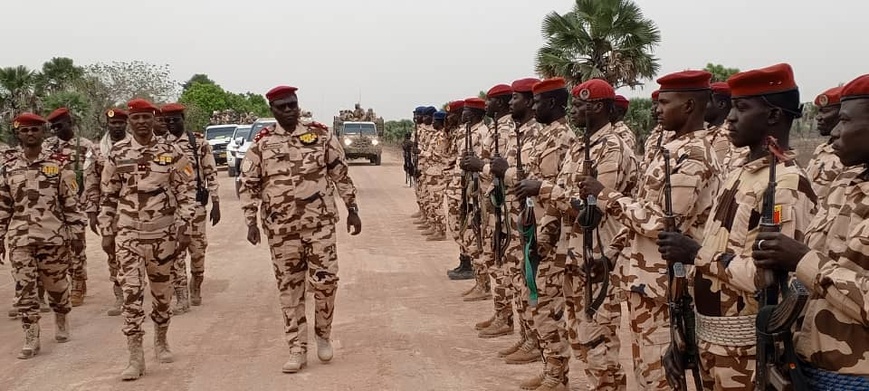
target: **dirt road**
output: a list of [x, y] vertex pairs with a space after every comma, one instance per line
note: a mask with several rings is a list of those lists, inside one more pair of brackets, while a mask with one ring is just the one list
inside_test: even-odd
[[[64, 345], [54, 342], [53, 315], [42, 318], [42, 351], [36, 358], [24, 361], [15, 358], [24, 338], [18, 321], [0, 319], [0, 389], [5, 390], [357, 390], [518, 390], [518, 383], [542, 370], [542, 363], [510, 367], [497, 358], [494, 351], [512, 343], [516, 335], [488, 340], [478, 339], [472, 325], [490, 315], [491, 302], [464, 303], [459, 298], [461, 292], [471, 286], [471, 281], [452, 282], [444, 274], [457, 263], [458, 251], [452, 242], [424, 242], [412, 225], [409, 216], [415, 209], [413, 192], [404, 185], [404, 175], [396, 155], [387, 154], [381, 167], [353, 164], [350, 172], [359, 189], [363, 234], [351, 238], [339, 223], [338, 249], [341, 278], [333, 334], [336, 358], [328, 365], [319, 363], [312, 340], [308, 368], [298, 374], [286, 375], [279, 371], [287, 356], [274, 277], [266, 245], [252, 246], [244, 240], [246, 232], [231, 178], [220, 172], [223, 222], [210, 230], [206, 278], [203, 288], [204, 305], [172, 319], [169, 340], [177, 360], [171, 364], [158, 364], [154, 357], [150, 319], [146, 320], [146, 377], [131, 383], [122, 383], [118, 376], [126, 364], [127, 355], [120, 317], [109, 317], [104, 314], [113, 299], [104, 255], [99, 249], [99, 237], [88, 233], [89, 289], [85, 304], [70, 313], [72, 340]], [[8, 263], [0, 268], [0, 307], [4, 316], [11, 303], [14, 288]], [[571, 389], [586, 389], [581, 367], [574, 359], [571, 365]], [[622, 360], [631, 372], [628, 346], [622, 346]]]

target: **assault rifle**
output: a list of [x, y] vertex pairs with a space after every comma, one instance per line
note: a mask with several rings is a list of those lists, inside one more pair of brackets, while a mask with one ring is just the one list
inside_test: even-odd
[[[670, 322], [671, 350], [683, 369], [690, 369], [693, 377], [696, 390], [703, 390], [699, 368], [699, 357], [695, 332], [695, 318], [692, 299], [688, 292], [688, 279], [684, 264], [680, 262], [676, 262], [668, 266], [668, 304], [670, 316]], [[664, 232], [677, 232], [678, 228], [673, 210], [671, 177], [670, 152], [666, 148], [662, 148], [664, 163], [664, 184], [663, 188], [664, 202]], [[674, 378], [668, 374], [667, 379], [671, 386], [677, 391], [687, 391], [687, 382], [685, 376]]]
[[[509, 216], [509, 211], [505, 199], [506, 192], [502, 178], [493, 177], [493, 188], [490, 194], [490, 199], [494, 208], [495, 222], [495, 228], [493, 236], [493, 251], [496, 263], [499, 267], [502, 263], [505, 252], [511, 241], [510, 228], [510, 224], [504, 224], [504, 216]], [[494, 158], [500, 158], [500, 147], [499, 142], [500, 136], [497, 118], [494, 122]]]
[[[518, 200], [520, 211], [517, 222], [517, 227], [519, 231], [523, 252], [523, 260], [524, 276], [526, 281], [526, 285], [529, 289], [529, 301], [532, 306], [536, 305], [538, 298], [538, 292], [536, 284], [536, 277], [540, 259], [537, 251], [536, 218], [534, 211], [534, 204], [532, 198], [526, 198]], [[521, 126], [517, 125], [516, 129], [517, 145], [517, 153], [516, 158], [517, 166], [516, 170], [517, 182], [526, 179], [527, 174], [525, 173], [522, 161], [522, 136], [520, 132]]]
[[[808, 382], [801, 370], [794, 349], [791, 328], [808, 300], [808, 290], [795, 279], [789, 290], [787, 285], [788, 275], [787, 271], [776, 271], [765, 269], [758, 269], [755, 275], [760, 309], [756, 319], [757, 343], [755, 391], [776, 390], [781, 391], [790, 390], [797, 391], [810, 390]], [[764, 194], [759, 227], [759, 232], [780, 232], [781, 215], [775, 204], [776, 179], [776, 165], [779, 160], [787, 161], [774, 138], [768, 136], [767, 143], [770, 164], [768, 184]], [[779, 351], [776, 342], [782, 341], [783, 351]], [[783, 297], [782, 303], [778, 303], [780, 292]]]
[[[465, 171], [462, 184], [462, 198], [463, 220], [461, 232], [464, 233], [469, 224], [473, 230], [477, 247], [482, 251], [482, 213], [481, 192], [479, 174], [475, 172]], [[465, 152], [466, 155], [475, 156], [472, 146], [471, 122], [466, 123]]]
[[[603, 247], [598, 226], [601, 220], [601, 214], [597, 206], [597, 197], [589, 195], [581, 203], [576, 222], [582, 229], [583, 235], [583, 263], [582, 268], [586, 278], [586, 283], [584, 288], [585, 312], [591, 318], [606, 298], [609, 285], [610, 261], [603, 254]], [[591, 145], [588, 113], [586, 109], [585, 127], [583, 135], [584, 152], [583, 169], [582, 175], [586, 177], [596, 177], [597, 173], [591, 155]], [[595, 237], [601, 254], [601, 259], [595, 259], [594, 252], [594, 243]], [[594, 285], [597, 281], [601, 283], [601, 290], [595, 298], [594, 294]], [[603, 266], [602, 274], [596, 275], [595, 270], [597, 265]]]

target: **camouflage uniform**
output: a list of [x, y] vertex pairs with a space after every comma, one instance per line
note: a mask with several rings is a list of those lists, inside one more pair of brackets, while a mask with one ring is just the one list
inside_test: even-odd
[[641, 172], [645, 172], [658, 149], [664, 142], [663, 140], [667, 140], [673, 137], [673, 132], [668, 130], [664, 131], [662, 125], [659, 124], [650, 132], [645, 141], [642, 159], [638, 160], [640, 165], [639, 170]]
[[[806, 234], [806, 242], [811, 249], [799, 262], [796, 268], [796, 276], [811, 291], [811, 297], [803, 314], [804, 318], [795, 335], [795, 349], [800, 358], [809, 364], [807, 370], [811, 381], [818, 371], [828, 371], [863, 377], [864, 381], [869, 375], [869, 321], [866, 308], [869, 287], [866, 259], [869, 259], [869, 249], [866, 244], [866, 233], [869, 227], [869, 172], [863, 164], [845, 168], [830, 188], [825, 206], [813, 220]], [[831, 389], [828, 385], [812, 384], [813, 389]]]
[[251, 146], [242, 163], [243, 180], [240, 194], [247, 226], [256, 226], [258, 209], [270, 248], [285, 324], [285, 337], [292, 353], [306, 353], [308, 340], [305, 306], [305, 291], [308, 284], [314, 292], [315, 304], [315, 332], [318, 338], [330, 339], [338, 279], [335, 227], [339, 215], [335, 204], [333, 184], [347, 207], [356, 206], [356, 190], [349, 176], [342, 146], [326, 126], [313, 122], [288, 131], [279, 125], [263, 130]]
[[[653, 150], [647, 168], [641, 178], [636, 198], [628, 196], [607, 187], [600, 193], [598, 204], [610, 215], [629, 228], [628, 237], [630, 248], [622, 285], [628, 296], [635, 376], [640, 389], [669, 389], [661, 359], [670, 342], [667, 297], [667, 263], [661, 258], [656, 242], [658, 233], [664, 228], [663, 197], [663, 188], [665, 176], [663, 155], [660, 150]], [[702, 240], [703, 228], [720, 184], [720, 168], [705, 130], [699, 130], [675, 138], [665, 139], [662, 146], [670, 151], [673, 213], [677, 216], [677, 229], [696, 240]]]
[[806, 167], [806, 172], [811, 183], [814, 191], [821, 203], [825, 200], [830, 190], [830, 186], [838, 174], [843, 171], [843, 166], [839, 158], [834, 153], [832, 146], [832, 142], [828, 141], [821, 144], [814, 150], [813, 157]]
[[[85, 158], [94, 148], [93, 143], [88, 139], [81, 137], [74, 137], [69, 140], [65, 141], [55, 136], [47, 138], [43, 143], [43, 148], [56, 153], [61, 153], [68, 156], [70, 160], [67, 163], [77, 177], [77, 181], [80, 174], [83, 180], [84, 172]], [[70, 267], [68, 271], [73, 282], [72, 290], [74, 295], [80, 292], [82, 298], [85, 294], [85, 289], [83, 281], [87, 281], [87, 269], [86, 250], [83, 246], [81, 252], [70, 251]], [[84, 196], [77, 195], [79, 208], [84, 209]], [[83, 229], [78, 235], [77, 239], [86, 242], [85, 232]], [[83, 181], [78, 183], [78, 188], [82, 189], [84, 185]]]
[[[571, 206], [571, 199], [579, 198], [579, 183], [585, 170], [585, 142], [572, 143], [570, 150], [555, 182], [543, 182], [538, 199], [548, 204], [547, 212], [561, 221], [561, 239], [557, 250], [558, 256], [566, 259], [566, 271], [564, 279], [564, 292], [567, 328], [571, 346], [577, 358], [584, 362], [590, 389], [601, 390], [622, 390], [626, 388], [626, 377], [618, 359], [620, 344], [617, 332], [621, 317], [621, 303], [615, 297], [619, 290], [616, 272], [607, 276], [612, 282], [601, 307], [593, 310], [594, 314], [590, 317], [586, 312], [584, 288], [588, 281], [582, 270], [585, 260], [583, 254], [583, 232], [576, 222], [576, 218]], [[606, 186], [628, 194], [636, 184], [638, 161], [621, 134], [622, 130], [608, 124], [590, 136], [589, 152], [597, 179]], [[594, 250], [594, 257], [600, 257], [617, 234], [623, 227], [616, 219], [602, 217], [598, 232], [599, 242]], [[595, 298], [603, 284], [596, 284]], [[613, 263], [617, 262], [617, 258], [610, 258]]]
[[205, 205], [196, 201], [196, 174], [201, 180], [203, 188], [207, 188], [212, 203], [219, 202], [216, 164], [211, 147], [201, 133], [193, 133], [197, 144], [195, 152], [198, 157], [194, 156], [194, 147], [190, 145], [190, 141], [186, 132], [178, 137], [167, 133], [167, 143], [174, 144], [184, 153], [189, 163], [194, 164], [194, 172], [189, 188], [189, 198], [193, 201], [194, 213], [189, 232], [191, 239], [190, 244], [186, 252], [180, 253], [172, 269], [172, 279], [175, 290], [186, 290], [188, 286], [186, 259], [188, 252], [190, 256], [190, 271], [194, 279], [201, 279], [205, 270], [205, 259], [207, 244], [206, 229], [208, 217]]
[[427, 199], [423, 203], [425, 210], [425, 214], [430, 219], [429, 221], [437, 234], [445, 234], [446, 230], [446, 218], [443, 205], [447, 177], [445, 174], [445, 169], [446, 161], [450, 159], [448, 148], [449, 139], [444, 130], [438, 131], [432, 128], [433, 136], [428, 140], [428, 144], [421, 154], [419, 159], [426, 162], [424, 177], [426, 182], [425, 186]]
[[[537, 220], [537, 249], [540, 259], [536, 277], [538, 296], [537, 303], [531, 309], [534, 330], [540, 343], [547, 369], [553, 364], [564, 369], [563, 380], [566, 385], [570, 349], [564, 317], [565, 302], [563, 292], [566, 258], [555, 255], [560, 236], [560, 220], [545, 213], [547, 206], [539, 197], [534, 197], [534, 207]], [[577, 140], [574, 133], [567, 125], [563, 118], [546, 125], [542, 125], [535, 137], [523, 143], [523, 161], [528, 179], [554, 182], [571, 146]], [[515, 168], [510, 168], [505, 177], [507, 184], [512, 185], [517, 181]], [[524, 269], [524, 261], [520, 266]]]
[[[447, 195], [450, 209], [449, 214], [453, 220], [450, 225], [454, 236], [459, 243], [461, 252], [473, 258], [473, 267], [476, 283], [488, 291], [489, 279], [481, 248], [477, 244], [471, 224], [472, 215], [467, 217], [467, 226], [463, 227], [460, 210], [462, 202], [461, 197], [464, 172], [460, 167], [460, 162], [465, 152], [465, 143], [467, 131], [466, 126], [462, 125], [454, 131], [455, 135], [453, 139], [453, 149], [456, 153], [456, 159]], [[471, 127], [471, 148], [474, 154], [479, 157], [483, 155], [483, 140], [489, 130], [483, 121]], [[481, 193], [485, 192], [481, 180]], [[482, 201], [486, 201], [484, 196]]]
[[426, 170], [428, 167], [429, 162], [427, 159], [428, 154], [426, 153], [430, 147], [430, 142], [432, 135], [432, 129], [425, 124], [419, 124], [416, 131], [417, 143], [420, 153], [418, 157], [417, 166], [420, 175], [416, 182], [417, 185], [415, 190], [417, 198], [417, 202], [422, 216], [427, 222], [431, 222], [430, 210], [428, 202], [429, 200], [429, 188], [428, 190], [429, 178]]
[[[705, 387], [717, 390], [743, 390], [752, 388], [755, 369], [756, 339], [755, 320], [758, 310], [758, 302], [754, 295], [759, 289], [755, 284], [756, 269], [751, 255], [759, 228], [759, 218], [763, 205], [763, 197], [769, 181], [769, 158], [763, 158], [748, 162], [743, 159], [735, 164], [740, 167], [730, 173], [714, 205], [704, 232], [702, 246], [695, 261], [694, 297], [697, 314], [697, 339]], [[801, 241], [815, 210], [816, 199], [804, 172], [792, 160], [786, 163], [779, 162], [776, 167], [776, 179], [775, 210], [782, 232]], [[789, 159], [795, 159], [796, 153], [789, 153]]]
[[39, 157], [32, 162], [27, 159], [21, 150], [9, 153], [0, 171], [0, 245], [7, 245], [15, 282], [16, 305], [26, 331], [31, 324], [37, 324], [40, 318], [37, 294], [37, 280], [41, 281], [48, 295], [50, 307], [58, 314], [70, 313], [68, 273], [69, 264], [68, 243], [70, 236], [81, 236], [86, 226], [84, 215], [78, 209], [78, 187], [74, 173], [67, 164], [69, 157], [44, 148]]
[[614, 134], [618, 135], [626, 144], [629, 149], [632, 153], [636, 151], [637, 143], [636, 135], [624, 121], [618, 121], [612, 125], [614, 129]]
[[729, 128], [729, 124], [726, 122], [720, 125], [708, 125], [707, 128], [709, 142], [713, 149], [719, 163], [722, 163], [733, 147], [728, 135]]
[[173, 145], [154, 139], [147, 145], [142, 145], [131, 137], [115, 144], [105, 162], [101, 185], [103, 196], [100, 208], [99, 223], [102, 237], [114, 236], [119, 267], [118, 279], [124, 292], [123, 316], [124, 320], [123, 333], [128, 336], [143, 335], [142, 325], [145, 315], [143, 307], [145, 284], [149, 282], [152, 296], [152, 307], [151, 318], [158, 328], [168, 327], [171, 315], [170, 302], [172, 295], [171, 269], [177, 256], [177, 229], [189, 225], [193, 215], [193, 201], [189, 196], [189, 185], [193, 178], [193, 169], [183, 152]]

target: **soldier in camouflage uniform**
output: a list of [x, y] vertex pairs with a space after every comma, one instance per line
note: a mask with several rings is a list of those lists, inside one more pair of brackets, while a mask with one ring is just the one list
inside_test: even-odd
[[79, 212], [77, 197], [78, 186], [74, 174], [67, 164], [69, 157], [42, 147], [46, 120], [34, 114], [24, 113], [14, 119], [13, 128], [22, 148], [8, 156], [0, 169], [0, 255], [0, 262], [4, 259], [7, 245], [15, 284], [17, 307], [20, 314], [25, 336], [25, 343], [17, 358], [28, 359], [40, 352], [39, 305], [37, 301], [37, 280], [41, 280], [49, 298], [50, 307], [55, 311], [56, 339], [59, 343], [68, 341], [69, 334], [66, 316], [70, 311], [67, 271], [69, 265], [67, 244], [75, 251], [80, 251], [84, 245], [80, 238], [86, 227], [84, 215]]
[[806, 245], [783, 233], [760, 233], [755, 244], [755, 250], [752, 254], [756, 267], [792, 272], [809, 290], [810, 298], [801, 318], [794, 341], [796, 354], [802, 362], [803, 373], [808, 376], [810, 390], [869, 390], [869, 312], [865, 309], [869, 298], [869, 266], [866, 261], [869, 257], [869, 248], [866, 237], [869, 230], [869, 143], [869, 75], [862, 75], [844, 86], [841, 93], [839, 138], [833, 141], [832, 148], [845, 168], [833, 184], [820, 212], [812, 221], [806, 236]]
[[[201, 133], [185, 132], [184, 119], [185, 106], [175, 103], [161, 106], [162, 118], [168, 130], [166, 141], [177, 145], [186, 155], [188, 160], [194, 167], [194, 185], [190, 187], [190, 198], [194, 200], [194, 214], [190, 230], [191, 242], [187, 249], [190, 255], [190, 263], [191, 279], [188, 287], [186, 253], [180, 253], [172, 271], [172, 278], [177, 305], [172, 312], [180, 314], [189, 311], [189, 305], [197, 306], [201, 305], [201, 287], [204, 275], [207, 244], [206, 229], [206, 219], [214, 226], [220, 221], [220, 213], [216, 165], [210, 144], [205, 139]], [[206, 207], [209, 197], [212, 204], [211, 213], [206, 217]], [[195, 145], [191, 145], [191, 138]]]
[[466, 131], [461, 125], [464, 108], [464, 100], [457, 100], [449, 103], [446, 109], [447, 115], [445, 122], [445, 126], [450, 134], [448, 147], [449, 152], [446, 156], [448, 160], [444, 172], [447, 177], [447, 182], [445, 194], [447, 211], [447, 221], [453, 238], [459, 247], [459, 265], [446, 273], [451, 280], [474, 279], [474, 270], [472, 262], [474, 251], [473, 247], [468, 246], [462, 234], [461, 208], [462, 202], [461, 196], [462, 192], [461, 185], [463, 172], [460, 167], [461, 159], [464, 155]]
[[563, 290], [566, 261], [564, 257], [558, 257], [556, 249], [561, 235], [561, 222], [559, 218], [545, 212], [550, 206], [538, 196], [543, 181], [554, 182], [572, 144], [576, 142], [575, 134], [567, 125], [566, 112], [569, 95], [563, 78], [554, 78], [541, 81], [533, 86], [535, 119], [542, 125], [536, 138], [529, 140], [530, 153], [522, 155], [528, 176], [516, 185], [516, 194], [519, 199], [532, 198], [535, 211], [537, 248], [531, 251], [537, 251], [539, 262], [536, 276], [527, 274], [525, 278], [536, 286], [536, 304], [533, 290], [531, 291], [533, 327], [539, 340], [544, 362], [544, 372], [520, 384], [523, 389], [544, 391], [568, 389], [568, 380], [570, 349], [564, 317], [565, 303]]
[[285, 335], [291, 356], [281, 370], [286, 373], [296, 373], [306, 366], [308, 340], [305, 298], [306, 287], [310, 286], [314, 292], [315, 304], [315, 330], [319, 360], [329, 362], [334, 357], [330, 340], [338, 278], [335, 226], [339, 216], [333, 195], [335, 187], [348, 209], [347, 230], [353, 235], [359, 234], [362, 228], [356, 203], [356, 189], [349, 175], [342, 148], [338, 140], [326, 126], [315, 122], [300, 125], [298, 100], [295, 87], [279, 86], [269, 91], [266, 95], [277, 124], [260, 132], [245, 157], [241, 167], [243, 174], [241, 194], [245, 219], [248, 226], [248, 241], [256, 246], [262, 238], [256, 221], [259, 212], [271, 252], [285, 324]]
[[[55, 134], [44, 141], [44, 148], [52, 152], [65, 154], [70, 157], [69, 165], [74, 171], [79, 191], [79, 208], [84, 210], [84, 200], [80, 193], [84, 188], [84, 162], [87, 155], [93, 148], [92, 142], [85, 138], [75, 135], [73, 118], [67, 108], [61, 107], [53, 112], [46, 118]], [[71, 290], [70, 302], [73, 307], [82, 305], [86, 294], [87, 266], [85, 249], [74, 251], [69, 254], [71, 259], [69, 271], [72, 285]], [[82, 231], [78, 240], [85, 242], [85, 233]]]
[[630, 102], [627, 98], [617, 94], [613, 102], [613, 109], [611, 115], [611, 122], [616, 131], [614, 132], [623, 139], [632, 153], [635, 153], [637, 145], [636, 135], [624, 121], [624, 119], [629, 109]]
[[840, 100], [842, 87], [834, 87], [817, 96], [814, 102], [818, 109], [818, 113], [816, 117], [818, 130], [821, 136], [831, 137], [815, 149], [812, 159], [805, 168], [816, 194], [821, 203], [825, 200], [832, 182], [843, 169], [842, 165], [839, 159], [834, 153], [832, 146], [834, 139], [832, 135], [833, 130], [839, 123]]
[[[572, 200], [578, 199], [579, 191], [578, 184], [584, 172], [592, 172], [605, 186], [629, 194], [637, 181], [637, 160], [631, 148], [619, 133], [623, 131], [611, 125], [611, 112], [616, 97], [613, 87], [603, 80], [594, 79], [576, 86], [573, 90], [571, 121], [589, 131], [589, 145], [579, 141], [572, 145], [559, 174], [554, 182], [543, 182], [539, 196], [540, 200], [547, 203], [547, 214], [554, 214], [553, 218], [561, 220], [561, 236], [557, 256], [566, 259], [566, 271], [564, 279], [565, 306], [568, 334], [575, 356], [585, 363], [585, 372], [592, 390], [625, 390], [627, 377], [619, 361], [620, 340], [617, 333], [621, 317], [621, 301], [615, 298], [622, 296], [618, 284], [620, 276], [613, 272], [603, 276], [609, 282], [599, 307], [591, 307], [593, 303], [586, 302], [584, 290], [587, 284], [592, 284], [592, 300], [597, 298], [603, 286], [602, 282], [591, 282], [583, 272], [586, 262], [592, 265], [607, 262], [610, 271], [618, 262], [618, 253], [610, 254], [607, 247], [623, 226], [615, 219], [602, 217], [596, 232], [592, 234], [591, 253], [585, 254], [584, 230], [579, 224], [584, 217], [576, 216], [580, 212], [572, 207]], [[590, 162], [585, 161], [585, 148], [589, 148]]]
[[166, 339], [171, 316], [170, 303], [172, 295], [171, 271], [178, 254], [184, 252], [190, 241], [189, 227], [193, 216], [193, 201], [190, 197], [189, 183], [193, 180], [193, 168], [182, 151], [176, 146], [158, 138], [153, 134], [156, 106], [140, 98], [128, 101], [129, 120], [132, 136], [115, 144], [106, 160], [101, 185], [103, 196], [98, 217], [104, 252], [116, 251], [120, 269], [117, 277], [124, 292], [123, 314], [124, 318], [123, 332], [127, 339], [130, 356], [128, 365], [120, 376], [124, 380], [136, 380], [144, 374], [145, 368], [142, 346], [144, 313], [143, 305], [145, 284], [150, 284], [152, 299], [151, 317], [155, 326], [155, 352], [159, 361], [165, 363], [174, 361]]
[[[663, 192], [665, 178], [663, 154], [660, 149], [652, 150], [648, 167], [641, 177], [637, 194], [633, 196], [605, 187], [598, 181], [589, 177], [584, 178], [580, 187], [583, 198], [589, 195], [597, 197], [599, 209], [620, 221], [628, 228], [629, 258], [624, 266], [622, 289], [626, 292], [630, 321], [635, 377], [640, 390], [656, 390], [669, 389], [661, 359], [669, 343], [669, 317], [667, 301], [667, 264], [660, 256], [656, 242], [658, 233], [665, 228]], [[663, 129], [674, 129], [661, 143], [670, 153], [670, 179], [672, 186], [672, 202], [678, 230], [702, 241], [703, 228], [720, 185], [720, 168], [708, 139], [703, 120], [710, 93], [710, 73], [703, 71], [685, 71], [668, 75], [657, 80], [661, 85], [657, 114]]]
[[[106, 131], [99, 143], [94, 146], [85, 159], [84, 170], [84, 180], [85, 188], [83, 193], [84, 201], [84, 210], [87, 215], [92, 232], [99, 235], [98, 222], [98, 217], [102, 192], [100, 186], [106, 159], [113, 145], [129, 137], [126, 131], [128, 114], [124, 110], [115, 108], [106, 111]], [[119, 266], [115, 252], [106, 252], [110, 281], [112, 282], [115, 301], [107, 311], [108, 316], [120, 316], [123, 303], [123, 291], [118, 281]]]
[[726, 82], [717, 82], [711, 84], [712, 93], [706, 108], [704, 120], [707, 124], [707, 133], [710, 138], [710, 143], [715, 151], [716, 157], [721, 164], [733, 148], [728, 135], [729, 129], [725, 121], [732, 108], [731, 101], [731, 91]]
[[423, 130], [423, 113], [427, 107], [418, 105], [413, 112], [413, 120], [415, 127], [412, 137], [413, 141], [413, 147], [412, 152], [417, 155], [417, 163], [415, 175], [416, 181], [415, 194], [417, 199], [418, 211], [410, 216], [414, 219], [414, 224], [424, 227], [427, 223], [424, 213], [423, 195], [424, 185], [421, 178], [424, 173], [420, 166], [425, 162], [419, 156], [424, 146], [424, 139], [426, 136]]
[[[756, 319], [759, 308], [756, 292], [763, 288], [756, 285], [757, 270], [751, 255], [759, 229], [759, 217], [764, 206], [764, 194], [769, 182], [769, 152], [767, 148], [767, 136], [775, 137], [785, 156], [780, 156], [776, 166], [775, 221], [783, 233], [802, 240], [815, 210], [816, 199], [806, 175], [795, 163], [796, 152], [789, 151], [789, 135], [792, 122], [800, 113], [799, 95], [790, 66], [782, 64], [766, 68], [738, 73], [728, 80], [735, 108], [727, 118], [733, 130], [729, 137], [736, 148], [749, 148], [749, 155], [735, 164], [736, 170], [729, 172], [706, 224], [702, 244], [679, 233], [665, 232], [659, 234], [659, 250], [667, 261], [696, 265], [693, 294], [696, 311], [696, 334], [704, 388], [734, 391], [752, 389], [756, 362]], [[672, 376], [684, 376], [684, 371], [673, 365], [678, 359], [670, 349], [665, 363]]]
[[[428, 107], [424, 112], [424, 124], [430, 133], [420, 156], [420, 160], [425, 162], [425, 174], [420, 178], [425, 180], [426, 198], [424, 202], [426, 220], [428, 224], [427, 229], [423, 234], [427, 241], [442, 241], [446, 239], [446, 228], [445, 215], [443, 207], [443, 194], [445, 186], [444, 166], [448, 157], [445, 155], [448, 145], [447, 135], [444, 130], [445, 112], [439, 125], [435, 123], [436, 108]], [[432, 119], [431, 126], [427, 125], [429, 113]]]

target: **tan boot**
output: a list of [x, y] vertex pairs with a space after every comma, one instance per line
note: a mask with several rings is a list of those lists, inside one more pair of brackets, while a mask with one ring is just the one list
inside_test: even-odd
[[507, 318], [504, 316], [497, 316], [493, 322], [486, 328], [479, 332], [479, 338], [494, 338], [512, 334], [513, 332], [513, 327], [512, 320]]
[[70, 305], [73, 307], [77, 307], [82, 305], [84, 300], [83, 280], [72, 279], [72, 284], [70, 298]]
[[498, 356], [502, 358], [506, 357], [518, 351], [526, 342], [524, 336], [518, 340], [512, 345], [511, 345], [506, 348], [502, 349], [497, 352]]
[[31, 323], [27, 324], [24, 324], [25, 342], [18, 356], [19, 359], [28, 359], [36, 356], [39, 352], [41, 347], [40, 342], [40, 329], [38, 323]]
[[429, 228], [422, 232], [421, 234], [428, 237], [432, 236], [436, 234], [436, 230], [434, 228], [430, 227]]
[[491, 315], [493, 316], [484, 321], [479, 322], [475, 324], [475, 330], [479, 331], [489, 327], [495, 320], [496, 316], [497, 315]]
[[189, 311], [189, 305], [187, 287], [175, 287], [175, 293], [176, 305], [172, 309], [173, 315], [180, 315], [185, 313]]
[[541, 385], [534, 390], [538, 391], [568, 391], [567, 365], [568, 359], [564, 358], [548, 358], [546, 361], [546, 365], [544, 373], [544, 377]]
[[478, 284], [473, 291], [472, 291], [463, 298], [463, 301], [469, 302], [487, 300], [491, 299], [491, 294], [486, 291], [484, 287]]
[[318, 351], [317, 350], [318, 357], [321, 362], [330, 362], [333, 357], [333, 350], [331, 342], [329, 339], [324, 339], [316, 336]]
[[463, 292], [461, 296], [464, 297], [476, 291], [478, 288], [477, 284], [475, 283], [471, 288]]
[[130, 353], [128, 366], [124, 370], [121, 375], [121, 379], [125, 381], [137, 380], [144, 375], [145, 369], [145, 363], [143, 347], [143, 334], [135, 334], [137, 335], [127, 336], [129, 355]]
[[427, 238], [426, 237], [426, 241], [436, 241], [438, 242], [447, 240], [446, 239], [446, 234], [443, 232], [437, 232]]
[[68, 342], [70, 337], [68, 329], [68, 325], [67, 321], [66, 314], [55, 313], [55, 319], [56, 331], [55, 340], [60, 343]]
[[190, 304], [193, 306], [201, 306], [201, 287], [204, 277], [203, 275], [199, 274], [194, 274], [191, 279], [190, 286]]
[[8, 312], [8, 316], [9, 318], [14, 319], [18, 317], [19, 316], [19, 312], [17, 308], [18, 307], [13, 306]]
[[283, 365], [282, 370], [283, 373], [294, 373], [298, 372], [306, 366], [306, 353], [302, 352], [290, 352], [290, 356], [287, 362]]
[[422, 212], [418, 211], [414, 213], [410, 216], [410, 217], [415, 219], [421, 217], [421, 213]]
[[113, 290], [115, 297], [115, 301], [111, 308], [107, 312], [107, 316], [119, 316], [122, 312], [122, 308], [124, 301], [122, 288], [118, 285], [114, 285]]
[[168, 325], [158, 326], [155, 325], [155, 337], [154, 341], [155, 349], [155, 355], [160, 363], [171, 363], [175, 360], [169, 347], [167, 339]]
[[544, 372], [542, 372], [532, 378], [531, 378], [520, 383], [520, 388], [523, 390], [535, 390], [542, 385], [544, 380], [545, 376]]
[[508, 364], [527, 364], [542, 360], [542, 355], [536, 337], [530, 337], [526, 339], [524, 344], [515, 352], [505, 357], [505, 362]]

